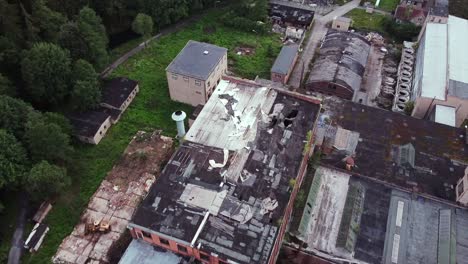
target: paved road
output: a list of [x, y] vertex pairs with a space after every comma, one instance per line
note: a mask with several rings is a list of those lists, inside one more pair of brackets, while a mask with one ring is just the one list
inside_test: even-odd
[[[325, 16], [315, 16], [314, 22], [310, 37], [307, 42], [303, 52], [290, 77], [289, 81], [289, 85], [295, 88], [299, 88], [301, 80], [301, 76], [305, 75], [308, 69], [308, 66], [314, 55], [316, 49], [319, 45], [321, 41], [325, 36], [328, 29], [327, 30], [326, 24], [332, 21], [334, 17], [341, 16], [347, 13], [351, 10], [359, 6], [360, 0], [354, 0], [344, 5], [339, 7]], [[302, 68], [304, 64], [305, 69]]]
[[29, 203], [28, 199], [25, 194], [20, 194], [19, 200], [21, 198], [20, 205], [21, 207], [17, 217], [17, 224], [16, 229], [13, 235], [12, 241], [12, 245], [9, 252], [8, 264], [19, 264], [21, 256], [23, 249], [24, 242], [23, 238], [26, 221], [26, 216], [28, 208]]

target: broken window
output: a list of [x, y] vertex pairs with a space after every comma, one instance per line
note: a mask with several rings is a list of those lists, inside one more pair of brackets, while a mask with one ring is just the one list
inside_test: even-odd
[[183, 78], [185, 82], [188, 82], [189, 80], [189, 78], [185, 76]]
[[178, 79], [178, 75], [176, 74], [172, 74], [172, 79], [177, 80]]
[[169, 245], [169, 241], [163, 238], [159, 238], [160, 243], [164, 245]]
[[199, 80], [195, 80], [195, 85], [200, 86], [201, 86], [201, 81]]
[[151, 238], [151, 234], [150, 233], [145, 231], [141, 231], [141, 232], [143, 235], [143, 237], [147, 238]]
[[186, 247], [179, 245], [177, 245], [177, 248], [179, 252], [187, 253], [188, 252]]
[[200, 252], [200, 256], [201, 260], [210, 261], [210, 259], [209, 255], [208, 255], [204, 253]]

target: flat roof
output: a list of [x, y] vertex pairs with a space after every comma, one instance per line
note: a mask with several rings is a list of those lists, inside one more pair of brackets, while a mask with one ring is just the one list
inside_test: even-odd
[[443, 124], [454, 127], [456, 126], [456, 109], [453, 107], [440, 105], [436, 105], [435, 108], [435, 116], [434, 121], [438, 123]]
[[[328, 154], [322, 158], [322, 162], [335, 167], [344, 168], [346, 163], [342, 160], [348, 156], [352, 156], [356, 165], [353, 169], [353, 173], [391, 183], [416, 192], [423, 193], [455, 202], [455, 193], [451, 188], [464, 173], [464, 169], [468, 164], [468, 148], [465, 142], [465, 130], [440, 124], [427, 120], [417, 119], [412, 117], [335, 98], [325, 98], [323, 110], [317, 125], [317, 142]], [[340, 150], [334, 147], [338, 128], [345, 129], [359, 134], [356, 147]]]
[[300, 45], [294, 44], [290, 45], [287, 45], [283, 46], [272, 67], [271, 72], [283, 74], [287, 74], [291, 69], [294, 65], [294, 59], [296, 58], [299, 46]]
[[[367, 263], [406, 263], [410, 264], [427, 263], [434, 263], [440, 251], [459, 263], [467, 263], [468, 247], [466, 243], [468, 238], [468, 209], [434, 199], [417, 195], [364, 177], [357, 176], [350, 172], [335, 169], [328, 166], [317, 168], [315, 176], [320, 175], [320, 187], [316, 198], [311, 205], [311, 213], [316, 221], [311, 221], [306, 237], [307, 247], [309, 251], [324, 253], [332, 260], [343, 259]], [[337, 235], [343, 220], [355, 203], [346, 203], [351, 193], [351, 186], [359, 186], [362, 191], [363, 202], [361, 210], [355, 210], [353, 216], [358, 220], [353, 229], [356, 233], [350, 237], [355, 243], [351, 251], [347, 251], [337, 245]], [[441, 241], [439, 237], [441, 233], [452, 238]], [[446, 218], [447, 213], [451, 214], [449, 223]]]
[[467, 47], [468, 39], [468, 34], [460, 34], [460, 32], [468, 32], [468, 20], [449, 15], [447, 26], [448, 24], [448, 47], [449, 69], [449, 78], [450, 80], [449, 93], [461, 98], [468, 99], [468, 51]]
[[426, 30], [424, 37], [424, 48], [423, 72], [421, 97], [434, 98], [440, 100], [446, 100], [447, 74], [448, 70], [447, 47], [447, 25], [438, 23], [427, 23]]
[[227, 54], [227, 50], [228, 49], [211, 44], [189, 40], [185, 46], [176, 57], [169, 65], [166, 70], [172, 73], [180, 74], [202, 80], [206, 80], [215, 67], [218, 65], [223, 56]]
[[[199, 245], [202, 251], [217, 254], [222, 260], [230, 260], [240, 263], [267, 263], [290, 197], [290, 181], [296, 178], [303, 159], [303, 152], [308, 132], [312, 130], [320, 108], [320, 103], [306, 96], [259, 87], [256, 83], [227, 81], [223, 80], [212, 95], [187, 134], [184, 142], [169, 161], [158, 180], [153, 184], [148, 194], [134, 215], [131, 225], [173, 240], [184, 245]], [[234, 129], [229, 132], [215, 132], [222, 125], [229, 126], [237, 124], [239, 131]], [[196, 137], [208, 131], [214, 133], [204, 137]], [[219, 137], [211, 142], [210, 137]], [[244, 141], [243, 135], [249, 139]], [[189, 135], [196, 135], [192, 139]]]

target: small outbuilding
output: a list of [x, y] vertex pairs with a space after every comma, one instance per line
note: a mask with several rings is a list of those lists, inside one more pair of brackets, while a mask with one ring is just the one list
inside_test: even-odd
[[99, 143], [104, 136], [111, 125], [111, 116], [103, 112], [97, 111], [86, 111], [88, 112], [76, 113], [72, 114], [68, 116], [71, 123], [73, 127], [73, 133], [80, 141], [96, 145]]
[[112, 109], [116, 109], [121, 111], [125, 111], [128, 106], [132, 102], [139, 90], [139, 85], [137, 81], [122, 77], [118, 77], [110, 80], [106, 82], [104, 88], [102, 92], [102, 97], [100, 105], [107, 108]]
[[335, 29], [341, 31], [348, 31], [350, 26], [351, 26], [352, 21], [351, 18], [345, 17], [335, 17], [333, 20], [332, 25], [332, 29]]
[[298, 52], [299, 45], [295, 44], [287, 45], [283, 46], [278, 56], [275, 61], [273, 66], [271, 70], [271, 80], [277, 82], [284, 84], [286, 84], [297, 60]]

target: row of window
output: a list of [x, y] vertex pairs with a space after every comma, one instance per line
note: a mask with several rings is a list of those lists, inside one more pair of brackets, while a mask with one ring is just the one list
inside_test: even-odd
[[[172, 74], [172, 78], [173, 80], [177, 80], [178, 79], [178, 75], [176, 74]], [[195, 85], [200, 86], [201, 86], [201, 81], [199, 80], [195, 80]], [[190, 81], [189, 80], [189, 77], [183, 76], [183, 80], [186, 82]]]
[[[210, 257], [208, 254], [201, 252], [200, 251], [200, 256], [201, 260], [209, 262], [210, 261]], [[184, 246], [182, 246], [177, 244], [177, 250], [180, 252], [184, 253], [188, 253], [188, 249]], [[167, 246], [171, 245], [170, 244], [168, 240], [160, 237], [158, 237], [161, 244]], [[141, 232], [144, 237], [147, 238], [152, 239], [151, 234], [148, 232], [142, 230]], [[226, 264], [226, 262], [222, 260], [218, 260], [218, 263], [222, 264]]]

